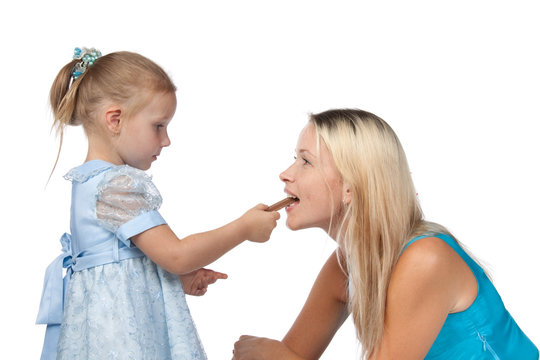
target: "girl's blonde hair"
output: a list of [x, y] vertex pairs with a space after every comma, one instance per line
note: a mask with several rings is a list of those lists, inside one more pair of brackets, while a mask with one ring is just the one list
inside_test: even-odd
[[431, 232], [436, 233], [449, 233], [446, 229], [440, 225], [424, 221], [422, 211], [418, 201], [405, 154], [398, 138], [392, 129], [384, 120], [366, 111], [349, 109], [339, 109], [311, 115], [310, 120], [314, 125], [318, 136], [325, 143], [331, 154], [344, 183], [350, 187], [352, 201], [342, 209], [337, 240], [345, 256], [349, 282], [349, 308], [352, 314], [358, 337], [362, 345], [362, 357], [367, 358], [373, 355], [383, 335], [387, 291], [390, 277], [404, 246], [414, 235]]
[[167, 92], [174, 93], [176, 88], [169, 76], [161, 67], [149, 59], [137, 53], [123, 51], [108, 54], [99, 58], [77, 78], [73, 79], [73, 68], [82, 60], [74, 60], [65, 65], [57, 75], [50, 89], [50, 103], [54, 117], [53, 128], [60, 137], [60, 144], [55, 166], [58, 161], [62, 144], [64, 130], [67, 125], [82, 125], [87, 133], [92, 130], [94, 114], [99, 107], [106, 102], [112, 102], [124, 107], [124, 116], [128, 118], [148, 103], [151, 95], [160, 92]]

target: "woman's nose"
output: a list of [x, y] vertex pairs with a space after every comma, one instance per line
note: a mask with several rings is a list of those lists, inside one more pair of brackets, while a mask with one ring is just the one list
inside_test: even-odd
[[293, 178], [291, 174], [291, 170], [292, 164], [291, 167], [288, 168], [279, 175], [280, 180], [284, 182], [292, 182], [293, 180]]

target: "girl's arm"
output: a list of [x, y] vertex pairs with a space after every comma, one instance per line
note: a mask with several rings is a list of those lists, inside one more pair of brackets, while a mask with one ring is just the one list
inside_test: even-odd
[[246, 212], [243, 216], [217, 229], [187, 236], [181, 240], [176, 236], [168, 225], [160, 225], [147, 230], [131, 238], [132, 242], [151, 259], [157, 264], [169, 272], [176, 274], [186, 274], [203, 267], [213, 262], [230, 250], [244, 241], [264, 242], [268, 240], [280, 216], [278, 212], [270, 212], [264, 211], [268, 206], [260, 204]]
[[466, 310], [473, 302], [477, 293], [477, 282], [469, 267], [453, 249], [442, 240], [435, 238], [424, 238], [411, 245], [403, 254], [397, 264], [391, 277], [388, 292], [384, 332], [382, 340], [375, 355], [371, 357], [372, 360], [399, 359], [417, 359], [424, 358], [433, 344], [449, 313]]
[[235, 360], [254, 359], [279, 359], [283, 360], [318, 359], [322, 354], [339, 328], [348, 317], [347, 304], [347, 277], [341, 269], [335, 252], [330, 257], [321, 270], [306, 302], [295, 322], [285, 337], [282, 342], [271, 339], [242, 336], [235, 346]]

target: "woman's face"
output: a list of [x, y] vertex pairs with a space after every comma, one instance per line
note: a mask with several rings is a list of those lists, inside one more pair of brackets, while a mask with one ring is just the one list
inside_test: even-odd
[[293, 230], [315, 227], [319, 227], [329, 232], [331, 218], [334, 214], [334, 224], [336, 223], [342, 199], [343, 189], [342, 179], [324, 142], [320, 141], [318, 151], [315, 127], [310, 121], [301, 132], [297, 144], [295, 162], [286, 170], [280, 174], [280, 178], [285, 184], [285, 192], [299, 199], [287, 208], [287, 226]]

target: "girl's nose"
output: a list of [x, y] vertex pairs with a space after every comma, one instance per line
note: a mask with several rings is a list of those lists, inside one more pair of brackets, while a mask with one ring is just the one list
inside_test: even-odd
[[162, 146], [165, 147], [169, 146], [171, 143], [170, 139], [167, 133], [165, 133], [164, 138], [162, 141]]

